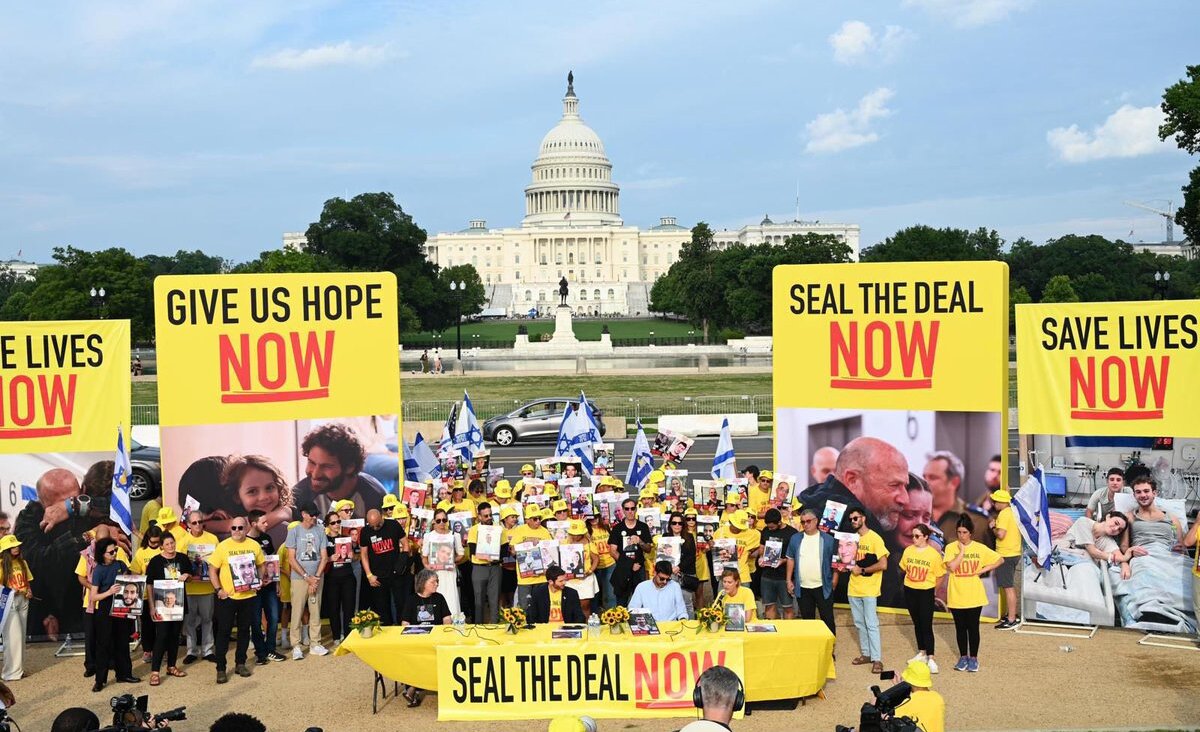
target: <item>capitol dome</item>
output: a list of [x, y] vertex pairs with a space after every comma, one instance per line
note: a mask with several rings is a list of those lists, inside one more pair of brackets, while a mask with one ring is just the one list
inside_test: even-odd
[[523, 220], [523, 226], [575, 224], [586, 225], [622, 225], [619, 213], [619, 188], [611, 179], [612, 166], [599, 135], [583, 121], [578, 112], [578, 101], [573, 88], [573, 74], [568, 73], [568, 89], [564, 97], [562, 118], [542, 139], [537, 157], [532, 164], [532, 183], [525, 188], [526, 214]]

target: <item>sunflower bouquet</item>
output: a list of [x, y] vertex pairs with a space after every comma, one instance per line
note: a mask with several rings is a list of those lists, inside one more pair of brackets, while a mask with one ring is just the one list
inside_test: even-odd
[[507, 631], [515, 634], [518, 628], [524, 628], [527, 624], [527, 618], [524, 609], [517, 607], [508, 607], [500, 609], [500, 619], [507, 624]]
[[726, 624], [726, 618], [722, 609], [715, 606], [708, 606], [697, 609], [696, 614], [696, 618], [700, 623], [697, 633], [707, 629], [713, 632]]
[[381, 626], [381, 618], [375, 611], [367, 609], [357, 612], [352, 617], [350, 623], [350, 628], [359, 631], [361, 636], [365, 638], [370, 638], [377, 627]]
[[623, 633], [626, 625], [629, 621], [631, 616], [627, 608], [623, 606], [617, 606], [601, 613], [600, 619], [603, 624], [609, 627], [611, 633], [616, 634]]

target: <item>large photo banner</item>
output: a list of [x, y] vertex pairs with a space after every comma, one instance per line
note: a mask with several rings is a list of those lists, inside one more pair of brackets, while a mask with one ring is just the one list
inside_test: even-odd
[[[783, 266], [775, 268], [773, 289], [775, 446], [775, 472], [799, 476], [795, 497], [821, 516], [824, 529], [850, 532], [846, 510], [854, 505], [866, 510], [868, 527], [882, 538], [890, 558], [881, 582], [881, 607], [904, 608], [900, 556], [912, 543], [912, 528], [921, 523], [933, 528], [932, 544], [939, 549], [955, 539], [955, 525], [961, 516], [970, 519], [973, 539], [995, 548], [995, 538], [988, 524], [995, 516], [989, 497], [1005, 476], [1008, 393], [1008, 269], [999, 262], [915, 263]], [[984, 577], [987, 599], [984, 617], [996, 617], [998, 606], [994, 577]], [[834, 598], [844, 602], [846, 582], [841, 582]], [[939, 598], [944, 608], [945, 584]]]
[[302, 505], [312, 500], [323, 513], [339, 499], [354, 499], [359, 518], [399, 487], [398, 424], [400, 405], [396, 280], [392, 273], [314, 273], [310, 274], [170, 276], [155, 280], [155, 293], [164, 502], [184, 514], [199, 511], [204, 530], [217, 539], [227, 536], [230, 521], [258, 508], [266, 514], [270, 534], [279, 544]]
[[1196, 583], [1200, 583], [1200, 562], [1185, 540], [1200, 504], [1198, 458], [1200, 451], [1200, 393], [1192, 383], [1200, 372], [1200, 300], [1022, 305], [1016, 307], [1019, 422], [1022, 452], [1048, 496], [1050, 535], [1054, 550], [1046, 566], [1025, 566], [1024, 614], [1028, 619], [1129, 628], [1148, 632], [1193, 634], [1197, 631]]
[[[28, 622], [28, 635], [58, 640], [62, 634], [82, 631], [82, 595], [74, 574], [80, 551], [86, 546], [83, 533], [108, 517], [118, 427], [128, 428], [130, 417], [130, 323], [124, 320], [7, 322], [0, 325], [0, 512], [22, 544], [22, 551], [34, 576]], [[65, 506], [74, 498], [88, 509], [72, 515]]]

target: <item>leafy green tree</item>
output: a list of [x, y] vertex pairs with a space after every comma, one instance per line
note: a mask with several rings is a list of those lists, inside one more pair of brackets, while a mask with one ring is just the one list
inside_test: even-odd
[[963, 229], [945, 228], [937, 229], [922, 224], [900, 230], [892, 236], [862, 252], [861, 261], [868, 262], [936, 261], [984, 261], [1001, 259], [1004, 242], [997, 232], [982, 227], [973, 231]]
[[1149, 292], [1139, 291], [1140, 285], [1134, 271], [1135, 260], [1132, 246], [1124, 242], [1114, 242], [1097, 235], [1081, 236], [1067, 235], [1038, 246], [1024, 238], [1014, 243], [1006, 258], [1010, 266], [1010, 277], [1014, 285], [1023, 286], [1035, 301], [1045, 302], [1044, 290], [1050, 279], [1056, 275], [1077, 276], [1083, 273], [1094, 273], [1113, 284], [1120, 294], [1119, 299], [1143, 299], [1149, 296]]
[[1183, 195], [1183, 205], [1176, 210], [1175, 221], [1181, 228], [1185, 237], [1191, 242], [1193, 247], [1200, 246], [1200, 165], [1191, 171], [1188, 183], [1181, 188]]
[[1010, 333], [1015, 333], [1016, 329], [1016, 306], [1020, 304], [1031, 304], [1033, 301], [1027, 290], [1023, 287], [1018, 285], [1013, 287], [1010, 282], [1010, 304], [1009, 323]]
[[1187, 79], [1181, 80], [1164, 90], [1162, 108], [1166, 119], [1159, 128], [1160, 139], [1164, 140], [1173, 136], [1178, 147], [1192, 154], [1200, 153], [1200, 65], [1188, 65], [1187, 70]]
[[1079, 302], [1080, 298], [1073, 287], [1070, 278], [1066, 275], [1055, 275], [1048, 282], [1044, 289], [1041, 302], [1046, 303], [1060, 303]]
[[35, 280], [4, 266], [0, 266], [0, 321], [25, 320], [24, 311], [27, 302], [28, 296], [36, 286]]
[[[464, 318], [479, 313], [488, 301], [486, 289], [475, 267], [469, 264], [461, 264], [440, 270], [437, 279], [439, 291], [443, 293], [446, 304], [445, 308], [437, 314], [438, 318], [422, 323], [427, 331], [441, 331], [453, 326], [457, 308], [461, 306], [461, 313]], [[450, 282], [466, 284], [466, 292], [450, 289]]]
[[295, 273], [330, 272], [339, 270], [326, 257], [309, 252], [292, 249], [273, 249], [262, 252], [257, 259], [237, 265], [232, 268], [233, 273], [251, 274], [264, 273]]
[[727, 260], [733, 274], [726, 279], [726, 297], [731, 322], [747, 332], [768, 332], [772, 325], [772, 305], [773, 271], [779, 265], [840, 263], [853, 262], [851, 248], [835, 236], [811, 233], [788, 237], [781, 246], [765, 243], [749, 247], [733, 247], [720, 253], [722, 260]]
[[[131, 335], [134, 342], [148, 342], [153, 340], [153, 313], [152, 280], [143, 261], [122, 248], [111, 248], [91, 253], [70, 246], [54, 248], [53, 255], [56, 264], [39, 268], [35, 288], [29, 295], [25, 310], [29, 320], [90, 319], [97, 317], [130, 319]], [[106, 298], [99, 310], [90, 298], [90, 291], [93, 287], [105, 289]]]
[[174, 256], [146, 255], [141, 258], [152, 278], [161, 275], [180, 275], [217, 274], [231, 270], [231, 263], [223, 258], [206, 254], [199, 250], [188, 251], [179, 249]]

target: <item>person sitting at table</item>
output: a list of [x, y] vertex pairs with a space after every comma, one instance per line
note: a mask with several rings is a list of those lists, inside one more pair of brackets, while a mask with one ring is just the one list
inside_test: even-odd
[[653, 577], [638, 584], [629, 602], [629, 607], [649, 610], [657, 622], [688, 619], [688, 613], [680, 585], [672, 579], [673, 567], [670, 561], [662, 560], [655, 563]]
[[748, 622], [757, 620], [756, 607], [756, 601], [752, 591], [741, 584], [739, 569], [727, 568], [721, 573], [721, 591], [711, 606], [721, 610], [728, 617], [730, 606], [741, 605], [745, 613], [745, 618]]
[[535, 586], [532, 591], [528, 621], [532, 623], [586, 623], [578, 594], [574, 589], [566, 586], [566, 572], [558, 565], [551, 565], [546, 571], [546, 584]]
[[[423, 568], [417, 575], [415, 581], [415, 595], [410, 597], [404, 609], [401, 621], [401, 626], [420, 625], [451, 625], [452, 615], [444, 597], [437, 591], [439, 583], [438, 572]], [[419, 706], [424, 698], [424, 690], [409, 686], [403, 693], [409, 707]]]

